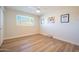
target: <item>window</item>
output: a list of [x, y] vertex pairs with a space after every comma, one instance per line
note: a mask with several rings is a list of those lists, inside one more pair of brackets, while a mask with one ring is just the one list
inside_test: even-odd
[[34, 17], [28, 16], [16, 15], [16, 24], [18, 25], [29, 26], [33, 26], [34, 24]]

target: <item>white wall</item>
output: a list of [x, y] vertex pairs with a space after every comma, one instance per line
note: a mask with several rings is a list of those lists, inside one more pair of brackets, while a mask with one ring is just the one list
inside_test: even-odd
[[0, 9], [0, 47], [3, 42], [3, 26], [4, 14], [4, 7], [1, 6]]
[[[54, 37], [59, 39], [65, 41], [75, 44], [79, 45], [79, 7], [58, 7], [56, 8], [49, 11], [51, 12], [44, 14], [46, 15], [41, 16], [41, 19], [43, 16], [45, 20], [45, 24], [40, 24], [41, 35], [42, 34], [51, 36], [55, 36]], [[61, 23], [60, 20], [60, 15], [64, 14], [68, 13], [67, 14], [69, 13], [70, 15], [69, 19], [69, 23]], [[49, 16], [55, 16], [55, 23], [50, 24], [49, 25], [46, 21]]]
[[[26, 12], [17, 11], [10, 9], [6, 8], [5, 14], [5, 18], [4, 25], [5, 25], [4, 28], [4, 39], [8, 39], [18, 37], [30, 35], [34, 34], [38, 34], [39, 32], [39, 16], [34, 15], [26, 13]], [[29, 16], [33, 16], [35, 18], [35, 22], [34, 26], [22, 26], [16, 25], [16, 15], [20, 15]]]

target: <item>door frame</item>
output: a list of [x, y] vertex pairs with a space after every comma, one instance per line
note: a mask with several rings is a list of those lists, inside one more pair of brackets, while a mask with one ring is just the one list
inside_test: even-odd
[[0, 19], [0, 23], [1, 21], [0, 26], [0, 33], [1, 31], [0, 36], [1, 34], [0, 41], [0, 47], [2, 45], [3, 41], [3, 16], [4, 10], [3, 12], [3, 7], [1, 5], [0, 10], [0, 16], [1, 14]]

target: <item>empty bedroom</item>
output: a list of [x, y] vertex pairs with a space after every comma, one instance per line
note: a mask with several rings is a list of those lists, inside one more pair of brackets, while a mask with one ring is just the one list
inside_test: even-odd
[[79, 7], [77, 6], [0, 6], [0, 52], [79, 52]]

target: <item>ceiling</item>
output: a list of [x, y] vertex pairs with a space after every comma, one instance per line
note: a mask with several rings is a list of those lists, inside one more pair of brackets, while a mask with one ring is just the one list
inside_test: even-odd
[[[9, 9], [17, 10], [29, 13], [36, 15], [40, 15], [38, 16], [43, 15], [47, 13], [50, 13], [56, 11], [60, 12], [63, 8], [64, 10], [67, 9], [65, 10], [69, 9], [68, 10], [72, 8], [79, 8], [79, 7], [74, 7], [70, 6], [72, 7], [62, 6], [8, 6], [5, 8], [11, 8]], [[40, 13], [35, 12], [37, 11], [35, 10], [40, 9]]]
[[25, 12], [36, 15], [42, 15], [43, 13], [42, 12], [38, 13], [37, 14], [36, 10], [41, 8], [38, 6], [8, 6], [4, 8], [6, 8], [16, 10]]

